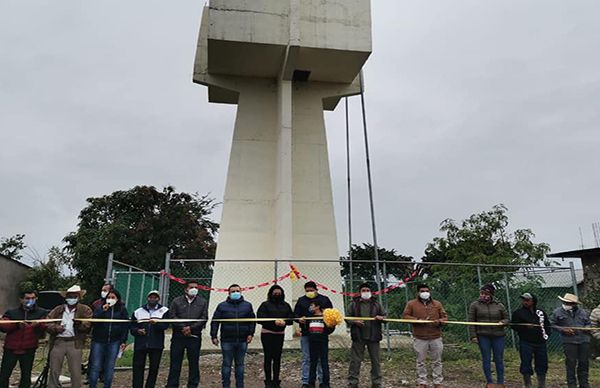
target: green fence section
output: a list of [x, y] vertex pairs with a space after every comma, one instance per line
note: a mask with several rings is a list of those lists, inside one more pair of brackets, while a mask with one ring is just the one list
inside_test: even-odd
[[160, 274], [155, 272], [148, 272], [121, 262], [113, 261], [112, 272], [112, 283], [116, 289], [120, 292], [127, 309], [130, 314], [142, 305], [146, 303], [147, 294], [154, 289], [160, 292], [161, 286], [161, 281]]

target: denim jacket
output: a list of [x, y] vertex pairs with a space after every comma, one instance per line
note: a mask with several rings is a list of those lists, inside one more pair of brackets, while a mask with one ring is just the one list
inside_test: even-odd
[[589, 343], [591, 337], [589, 331], [575, 331], [575, 335], [571, 336], [565, 335], [561, 327], [587, 327], [591, 326], [591, 321], [588, 313], [585, 309], [578, 307], [571, 311], [567, 311], [560, 307], [554, 311], [550, 321], [555, 329], [561, 333], [562, 342], [566, 344], [576, 344]]

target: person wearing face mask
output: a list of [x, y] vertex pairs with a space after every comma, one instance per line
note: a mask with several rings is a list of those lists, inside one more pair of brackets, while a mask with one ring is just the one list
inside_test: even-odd
[[[301, 337], [302, 363], [301, 377], [302, 387], [305, 388], [309, 387], [310, 358], [309, 335], [308, 326], [304, 324], [307, 322], [305, 318], [314, 316], [310, 308], [311, 301], [318, 301], [322, 309], [333, 308], [331, 300], [326, 296], [319, 294], [317, 290], [317, 284], [313, 281], [309, 281], [304, 285], [305, 295], [299, 298], [294, 308], [294, 316], [299, 320]], [[318, 364], [317, 371], [318, 380], [322, 383], [322, 372], [320, 367]]]
[[354, 317], [362, 317], [373, 318], [376, 320], [362, 320], [348, 321], [351, 333], [351, 338], [352, 342], [350, 360], [348, 375], [348, 386], [352, 388], [357, 388], [359, 384], [359, 379], [361, 364], [364, 359], [365, 349], [366, 348], [370, 357], [371, 367], [371, 387], [378, 388], [382, 386], [382, 378], [380, 362], [380, 342], [383, 338], [382, 333], [382, 325], [385, 318], [385, 313], [381, 305], [372, 294], [371, 287], [368, 283], [364, 283], [359, 286], [359, 296], [354, 297], [347, 311]]
[[[495, 289], [493, 284], [487, 284], [480, 288], [480, 295], [479, 299], [471, 304], [469, 308], [468, 321], [473, 322], [495, 323], [498, 325], [475, 325], [469, 326], [469, 333], [472, 342], [478, 344], [482, 358], [482, 367], [487, 383], [487, 388], [504, 388], [504, 366], [505, 328], [509, 323], [508, 314], [503, 304], [494, 299]], [[497, 383], [495, 386], [491, 368], [491, 362], [492, 352], [496, 370], [496, 375]]]
[[525, 388], [532, 388], [532, 377], [534, 373], [532, 366], [533, 359], [535, 361], [535, 372], [537, 376], [539, 388], [546, 388], [546, 376], [548, 369], [548, 359], [547, 342], [551, 333], [551, 329], [549, 317], [544, 310], [537, 308], [537, 297], [531, 293], [528, 292], [521, 295], [522, 307], [513, 312], [511, 321], [512, 327], [519, 335], [519, 353], [521, 362], [520, 369], [523, 379]]
[[36, 305], [38, 295], [36, 291], [30, 290], [21, 293], [20, 307], [5, 312], [0, 321], [0, 331], [6, 333], [2, 361], [0, 368], [0, 387], [8, 387], [10, 377], [17, 363], [19, 364], [20, 372], [20, 379], [19, 388], [29, 388], [31, 383], [31, 374], [39, 339], [44, 333], [47, 326], [43, 323], [32, 322], [14, 323], [2, 323], [2, 320], [10, 320], [14, 321], [23, 320], [37, 320], [45, 318], [48, 312]]
[[554, 328], [560, 333], [565, 357], [566, 374], [567, 384], [568, 388], [590, 388], [589, 379], [589, 365], [591, 336], [589, 331], [583, 330], [577, 330], [576, 328], [586, 328], [591, 326], [591, 321], [588, 312], [580, 306], [580, 302], [577, 296], [573, 294], [567, 293], [562, 297], [558, 296], [563, 305], [554, 311], [550, 321]]
[[116, 289], [112, 289], [106, 297], [105, 304], [93, 311], [93, 318], [105, 320], [114, 320], [117, 322], [94, 322], [92, 325], [92, 336], [89, 375], [89, 388], [96, 388], [99, 379], [101, 370], [104, 372], [103, 387], [110, 388], [112, 385], [115, 364], [119, 353], [125, 349], [129, 331], [129, 315], [126, 308], [122, 302], [120, 294]]
[[[106, 303], [106, 298], [108, 294], [113, 288], [112, 284], [107, 283], [102, 286], [99, 294], [100, 298], [95, 300], [91, 305], [92, 312], [101, 307]], [[90, 370], [89, 366], [91, 365], [91, 351], [88, 357], [88, 361], [86, 370], [86, 374], [90, 375], [89, 374]], [[99, 380], [103, 381], [103, 371], [101, 368]]]
[[200, 381], [199, 361], [201, 345], [201, 332], [205, 328], [208, 317], [208, 304], [205, 298], [199, 295], [199, 284], [195, 281], [189, 281], [185, 289], [185, 294], [174, 299], [171, 303], [169, 309], [169, 318], [174, 319], [189, 319], [189, 322], [178, 322], [172, 324], [172, 336], [170, 350], [170, 363], [167, 388], [179, 388], [181, 370], [184, 354], [187, 353], [188, 369], [189, 367], [187, 388], [197, 388]]
[[230, 388], [231, 382], [231, 375], [232, 365], [235, 364], [235, 372], [236, 388], [244, 388], [244, 375], [245, 371], [244, 364], [248, 345], [252, 342], [255, 331], [256, 325], [255, 321], [241, 322], [231, 321], [233, 322], [219, 321], [225, 319], [253, 319], [256, 317], [251, 303], [244, 300], [241, 291], [241, 287], [236, 284], [231, 284], [228, 289], [228, 296], [225, 301], [218, 304], [212, 318], [210, 334], [212, 342], [215, 346], [219, 346], [219, 340], [217, 336], [220, 329], [220, 341], [223, 358], [221, 374], [223, 388]]
[[442, 331], [442, 325], [448, 320], [448, 316], [442, 304], [438, 301], [432, 298], [429, 286], [425, 284], [419, 284], [417, 287], [417, 294], [416, 298], [408, 302], [402, 315], [403, 319], [433, 321], [429, 323], [413, 323], [412, 328], [414, 341], [413, 345], [416, 355], [416, 360], [417, 382], [419, 388], [426, 388], [428, 385], [428, 373], [426, 363], [427, 358], [429, 354], [432, 361], [432, 375], [435, 388], [441, 388], [443, 383], [443, 377], [442, 354], [443, 350]]
[[157, 377], [164, 346], [165, 336], [165, 331], [169, 325], [160, 321], [168, 316], [168, 308], [163, 306], [159, 303], [160, 299], [160, 295], [159, 291], [153, 290], [148, 293], [147, 298], [147, 303], [134, 311], [131, 318], [132, 322], [130, 332], [135, 337], [134, 348], [133, 365], [132, 388], [143, 388], [146, 359], [149, 359], [148, 375], [145, 388], [155, 388]]
[[284, 342], [286, 326], [293, 324], [293, 312], [291, 307], [285, 300], [285, 294], [283, 288], [278, 285], [273, 285], [269, 290], [267, 296], [267, 300], [260, 305], [257, 314], [258, 318], [276, 318], [278, 320], [258, 322], [262, 325], [261, 336], [261, 341], [264, 353], [264, 359], [263, 368], [265, 376], [265, 388], [280, 388], [281, 381], [280, 376], [281, 359]]
[[48, 315], [48, 319], [57, 319], [61, 322], [52, 322], [47, 325], [47, 331], [50, 335], [49, 375], [48, 382], [48, 388], [60, 388], [61, 384], [59, 378], [61, 374], [64, 359], [66, 358], [70, 374], [71, 382], [71, 387], [78, 388], [82, 387], [82, 375], [81, 371], [82, 357], [82, 351], [86, 344], [87, 336], [91, 328], [91, 323], [86, 321], [80, 321], [77, 319], [91, 319], [93, 314], [91, 308], [79, 302], [85, 295], [86, 291], [81, 289], [79, 285], [74, 285], [60, 294], [65, 298], [65, 304], [55, 307]]

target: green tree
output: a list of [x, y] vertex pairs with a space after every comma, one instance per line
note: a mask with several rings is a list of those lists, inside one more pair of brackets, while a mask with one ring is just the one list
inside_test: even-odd
[[68, 253], [57, 247], [51, 247], [45, 260], [36, 260], [34, 266], [28, 271], [26, 279], [20, 283], [20, 290], [58, 290], [65, 289], [77, 282], [77, 278], [70, 273], [66, 273], [69, 268], [69, 264], [71, 260]]
[[208, 219], [217, 204], [207, 196], [177, 192], [170, 185], [161, 191], [151, 186], [137, 186], [129, 190], [115, 192], [109, 195], [87, 199], [88, 205], [80, 212], [78, 230], [65, 237], [66, 249], [72, 257], [71, 263], [81, 279], [83, 285], [89, 289], [97, 289], [104, 279], [108, 254], [114, 253], [116, 259], [149, 271], [157, 271], [163, 268], [165, 253], [172, 250], [177, 256], [184, 257], [214, 258], [216, 246], [215, 238], [218, 228], [218, 224]]
[[[375, 250], [372, 244], [364, 243], [361, 245], [353, 244], [351, 249], [352, 259], [352, 268], [348, 256], [340, 258], [342, 263], [342, 274], [346, 282], [347, 287], [350, 287], [350, 279], [355, 288], [362, 282], [371, 282], [375, 288], [376, 273]], [[389, 281], [403, 278], [410, 274], [414, 269], [414, 264], [406, 262], [413, 262], [413, 257], [405, 256], [396, 252], [397, 250], [378, 247], [378, 254], [380, 262], [380, 278], [382, 282], [382, 288], [386, 273]]]
[[440, 231], [445, 233], [445, 237], [437, 237], [427, 246], [423, 260], [427, 262], [508, 265], [524, 266], [550, 264], [545, 258], [550, 249], [549, 245], [545, 243], [536, 243], [531, 240], [536, 236], [530, 229], [519, 229], [512, 232], [508, 231], [509, 220], [506, 207], [500, 204], [493, 207], [490, 211], [486, 211], [473, 215], [459, 223], [449, 218], [441, 223]]
[[6, 238], [0, 238], [0, 254], [15, 260], [20, 260], [22, 257], [21, 253], [26, 247], [24, 241], [25, 235], [21, 234], [17, 234], [13, 236]]

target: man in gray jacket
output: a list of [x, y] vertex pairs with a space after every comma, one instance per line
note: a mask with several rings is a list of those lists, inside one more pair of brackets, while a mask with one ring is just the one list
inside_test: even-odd
[[198, 295], [198, 282], [191, 281], [186, 285], [185, 294], [174, 299], [171, 303], [169, 310], [169, 318], [174, 319], [189, 319], [189, 322], [173, 323], [172, 327], [173, 331], [170, 350], [170, 364], [167, 388], [175, 388], [179, 387], [180, 376], [184, 353], [187, 352], [188, 365], [189, 369], [187, 388], [197, 388], [200, 380], [199, 363], [201, 340], [201, 332], [206, 325], [208, 316], [208, 303], [202, 296]]
[[573, 329], [579, 327], [583, 328], [590, 327], [591, 323], [589, 315], [587, 311], [580, 307], [580, 303], [577, 296], [572, 294], [567, 293], [562, 297], [557, 297], [563, 302], [561, 307], [557, 308], [550, 319], [553, 326], [561, 335], [565, 357], [567, 380], [568, 388], [590, 388], [588, 379], [589, 371], [590, 343], [590, 331]]

